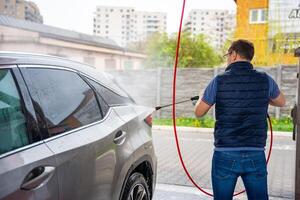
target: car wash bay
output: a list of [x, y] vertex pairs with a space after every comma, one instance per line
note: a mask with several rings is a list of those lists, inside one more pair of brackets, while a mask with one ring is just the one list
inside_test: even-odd
[[[300, 117], [294, 120], [296, 124], [294, 138], [292, 133], [284, 132], [274, 132], [274, 138], [273, 149], [268, 169], [268, 182], [270, 199], [276, 200], [293, 199], [300, 199]], [[154, 200], [175, 199], [212, 199], [195, 190], [184, 173], [180, 164], [176, 149], [174, 136], [172, 127], [161, 127], [157, 126], [153, 128], [153, 139], [158, 158], [158, 168], [157, 187]], [[213, 129], [182, 128], [178, 128], [179, 139], [182, 150], [183, 156], [189, 171], [198, 184], [211, 192], [210, 170], [211, 166], [211, 160], [213, 145]], [[299, 79], [300, 63], [300, 48], [296, 51], [295, 56], [299, 56], [298, 74], [294, 75], [298, 77], [298, 94], [300, 94], [300, 83]], [[240, 191], [244, 188], [240, 179], [236, 187], [236, 192]], [[247, 199], [244, 194], [233, 198], [237, 200]], [[300, 116], [300, 109], [295, 109], [296, 113]], [[297, 95], [299, 108], [300, 95]], [[267, 148], [268, 150], [269, 140], [268, 140]]]

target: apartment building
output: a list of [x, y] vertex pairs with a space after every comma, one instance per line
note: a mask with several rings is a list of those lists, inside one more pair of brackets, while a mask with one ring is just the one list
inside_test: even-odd
[[111, 39], [117, 42], [121, 46], [127, 46], [129, 43], [143, 40], [153, 33], [156, 32], [165, 32], [167, 24], [166, 23], [167, 18], [166, 13], [158, 12], [149, 12], [137, 11], [132, 7], [117, 7], [97, 6], [94, 15], [94, 23], [93, 34], [99, 36]]
[[41, 14], [40, 13], [39, 9], [35, 3], [29, 1], [19, 0], [0, 0], [0, 14], [16, 18], [30, 21], [38, 23], [43, 23], [43, 18]]
[[198, 9], [192, 9], [189, 13], [187, 20], [185, 22], [185, 26], [184, 30], [191, 32], [192, 35], [202, 34], [206, 35], [209, 42], [213, 47], [220, 49], [224, 46], [225, 41], [229, 38], [233, 36], [233, 33], [235, 29], [236, 23], [235, 15], [234, 11], [224, 10], [220, 10]]

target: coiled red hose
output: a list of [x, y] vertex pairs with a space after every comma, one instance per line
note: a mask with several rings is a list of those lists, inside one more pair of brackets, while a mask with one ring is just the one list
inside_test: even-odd
[[[174, 66], [173, 83], [173, 87], [172, 106], [172, 115], [174, 132], [176, 143], [177, 150], [181, 164], [186, 174], [195, 187], [199, 189], [200, 191], [209, 196], [213, 197], [213, 194], [210, 193], [206, 191], [202, 188], [195, 182], [190, 174], [187, 169], [183, 160], [180, 148], [176, 127], [176, 101], [175, 103], [176, 97], [176, 81], [177, 69], [179, 53], [180, 45], [180, 40], [181, 34], [182, 24], [185, 8], [185, 6], [186, 0], [183, 0], [182, 10], [181, 15], [179, 28], [177, 41], [176, 52], [175, 62]], [[268, 120], [271, 134], [270, 145], [268, 154], [267, 158], [267, 162], [268, 164], [271, 155], [273, 142], [273, 134], [271, 120], [268, 114]], [[245, 190], [233, 194], [236, 196], [245, 192]]]

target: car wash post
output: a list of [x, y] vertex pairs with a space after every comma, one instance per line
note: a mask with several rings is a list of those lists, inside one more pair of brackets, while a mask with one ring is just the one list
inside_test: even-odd
[[300, 101], [300, 79], [299, 75], [300, 71], [300, 47], [298, 47], [295, 51], [295, 56], [299, 58], [298, 69], [297, 77], [298, 81], [298, 88], [297, 103], [296, 118], [295, 122], [296, 122], [296, 162], [295, 171], [296, 169], [295, 184], [295, 199], [300, 199], [300, 135], [299, 137], [300, 129], [300, 111], [299, 107]]

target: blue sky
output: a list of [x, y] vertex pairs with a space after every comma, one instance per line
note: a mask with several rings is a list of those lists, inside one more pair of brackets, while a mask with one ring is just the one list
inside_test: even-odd
[[[133, 7], [137, 10], [142, 11], [158, 11], [167, 13], [167, 33], [175, 32], [178, 28], [182, 3], [182, 0], [50, 0], [31, 0], [36, 3], [40, 9], [41, 14], [43, 15], [45, 24], [55, 26], [72, 30], [89, 34], [92, 34], [93, 20], [93, 13], [95, 10], [97, 5], [112, 6], [124, 6]], [[191, 9], [224, 9], [235, 10], [236, 6], [233, 0], [186, 0], [186, 6], [185, 15], [186, 17]]]

